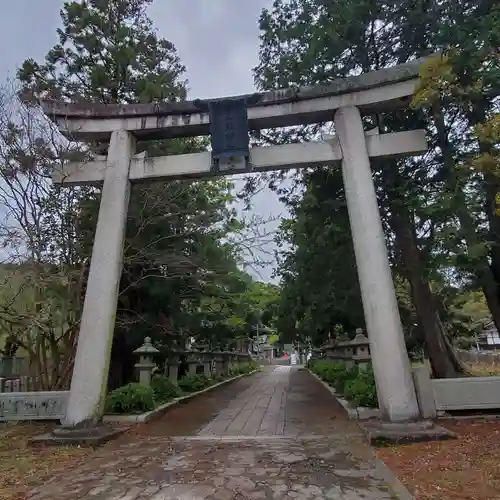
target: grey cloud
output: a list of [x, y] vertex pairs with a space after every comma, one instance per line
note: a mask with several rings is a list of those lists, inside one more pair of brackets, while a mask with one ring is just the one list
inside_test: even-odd
[[262, 9], [270, 6], [272, 0], [254, 0], [250, 1], [238, 0], [185, 0], [176, 3], [157, 0], [151, 8], [151, 14], [158, 29], [176, 44], [181, 58], [188, 69], [188, 76], [190, 83], [191, 95], [202, 98], [213, 97], [251, 92], [253, 88], [253, 78], [250, 70], [258, 63], [258, 18]]

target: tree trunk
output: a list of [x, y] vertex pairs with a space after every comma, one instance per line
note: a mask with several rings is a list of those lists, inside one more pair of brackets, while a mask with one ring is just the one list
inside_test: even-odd
[[427, 349], [433, 373], [436, 378], [453, 378], [464, 372], [463, 368], [446, 336], [445, 330], [439, 316], [436, 300], [431, 290], [428, 279], [424, 276], [421, 254], [417, 246], [414, 228], [410, 214], [405, 204], [404, 200], [398, 199], [393, 189], [401, 184], [398, 179], [397, 165], [392, 165], [384, 170], [384, 178], [389, 185], [389, 193], [391, 212], [390, 223], [395, 234], [396, 244], [401, 254], [406, 276], [410, 283], [412, 300]]

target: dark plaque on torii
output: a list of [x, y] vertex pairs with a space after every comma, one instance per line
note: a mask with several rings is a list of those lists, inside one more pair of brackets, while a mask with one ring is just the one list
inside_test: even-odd
[[250, 96], [208, 100], [197, 99], [192, 103], [203, 112], [209, 112], [212, 155], [212, 163], [211, 170], [215, 173], [232, 170], [250, 170], [249, 159], [250, 154], [249, 147], [249, 132], [247, 106], [258, 104], [261, 98], [261, 94], [256, 93]]

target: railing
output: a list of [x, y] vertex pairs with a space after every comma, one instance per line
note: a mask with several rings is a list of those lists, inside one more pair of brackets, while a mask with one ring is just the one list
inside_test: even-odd
[[10, 378], [0, 378], [0, 393], [27, 392], [38, 392], [36, 389], [37, 383], [37, 379], [31, 376], [22, 376]]
[[48, 391], [46, 392], [20, 392], [4, 393], [0, 394], [0, 421], [44, 420], [60, 420], [65, 417], [69, 391]]
[[422, 417], [427, 418], [435, 418], [439, 412], [466, 410], [491, 410], [500, 409], [500, 377], [493, 376], [489, 377], [469, 377], [445, 379], [431, 379], [430, 370], [427, 364], [413, 368], [414, 381]]
[[435, 379], [431, 380], [432, 387], [435, 404], [437, 411], [470, 410], [485, 410], [500, 409], [500, 377], [493, 377], [474, 377], [451, 379]]
[[69, 391], [35, 391], [37, 379], [33, 377], [25, 375], [13, 378], [0, 378], [0, 421], [44, 420], [59, 420], [65, 417], [66, 407]]

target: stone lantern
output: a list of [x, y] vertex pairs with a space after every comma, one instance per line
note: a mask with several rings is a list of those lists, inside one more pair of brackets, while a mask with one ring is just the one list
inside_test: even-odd
[[153, 361], [153, 355], [161, 352], [152, 345], [150, 337], [145, 337], [143, 345], [134, 351], [134, 355], [135, 354], [141, 355], [139, 361], [135, 366], [139, 372], [139, 383], [146, 386], [150, 386], [151, 382], [152, 372], [156, 365]]
[[357, 329], [355, 338], [349, 343], [353, 349], [353, 358], [352, 358], [360, 370], [366, 369], [371, 360], [371, 357], [369, 340], [364, 334], [362, 329]]

